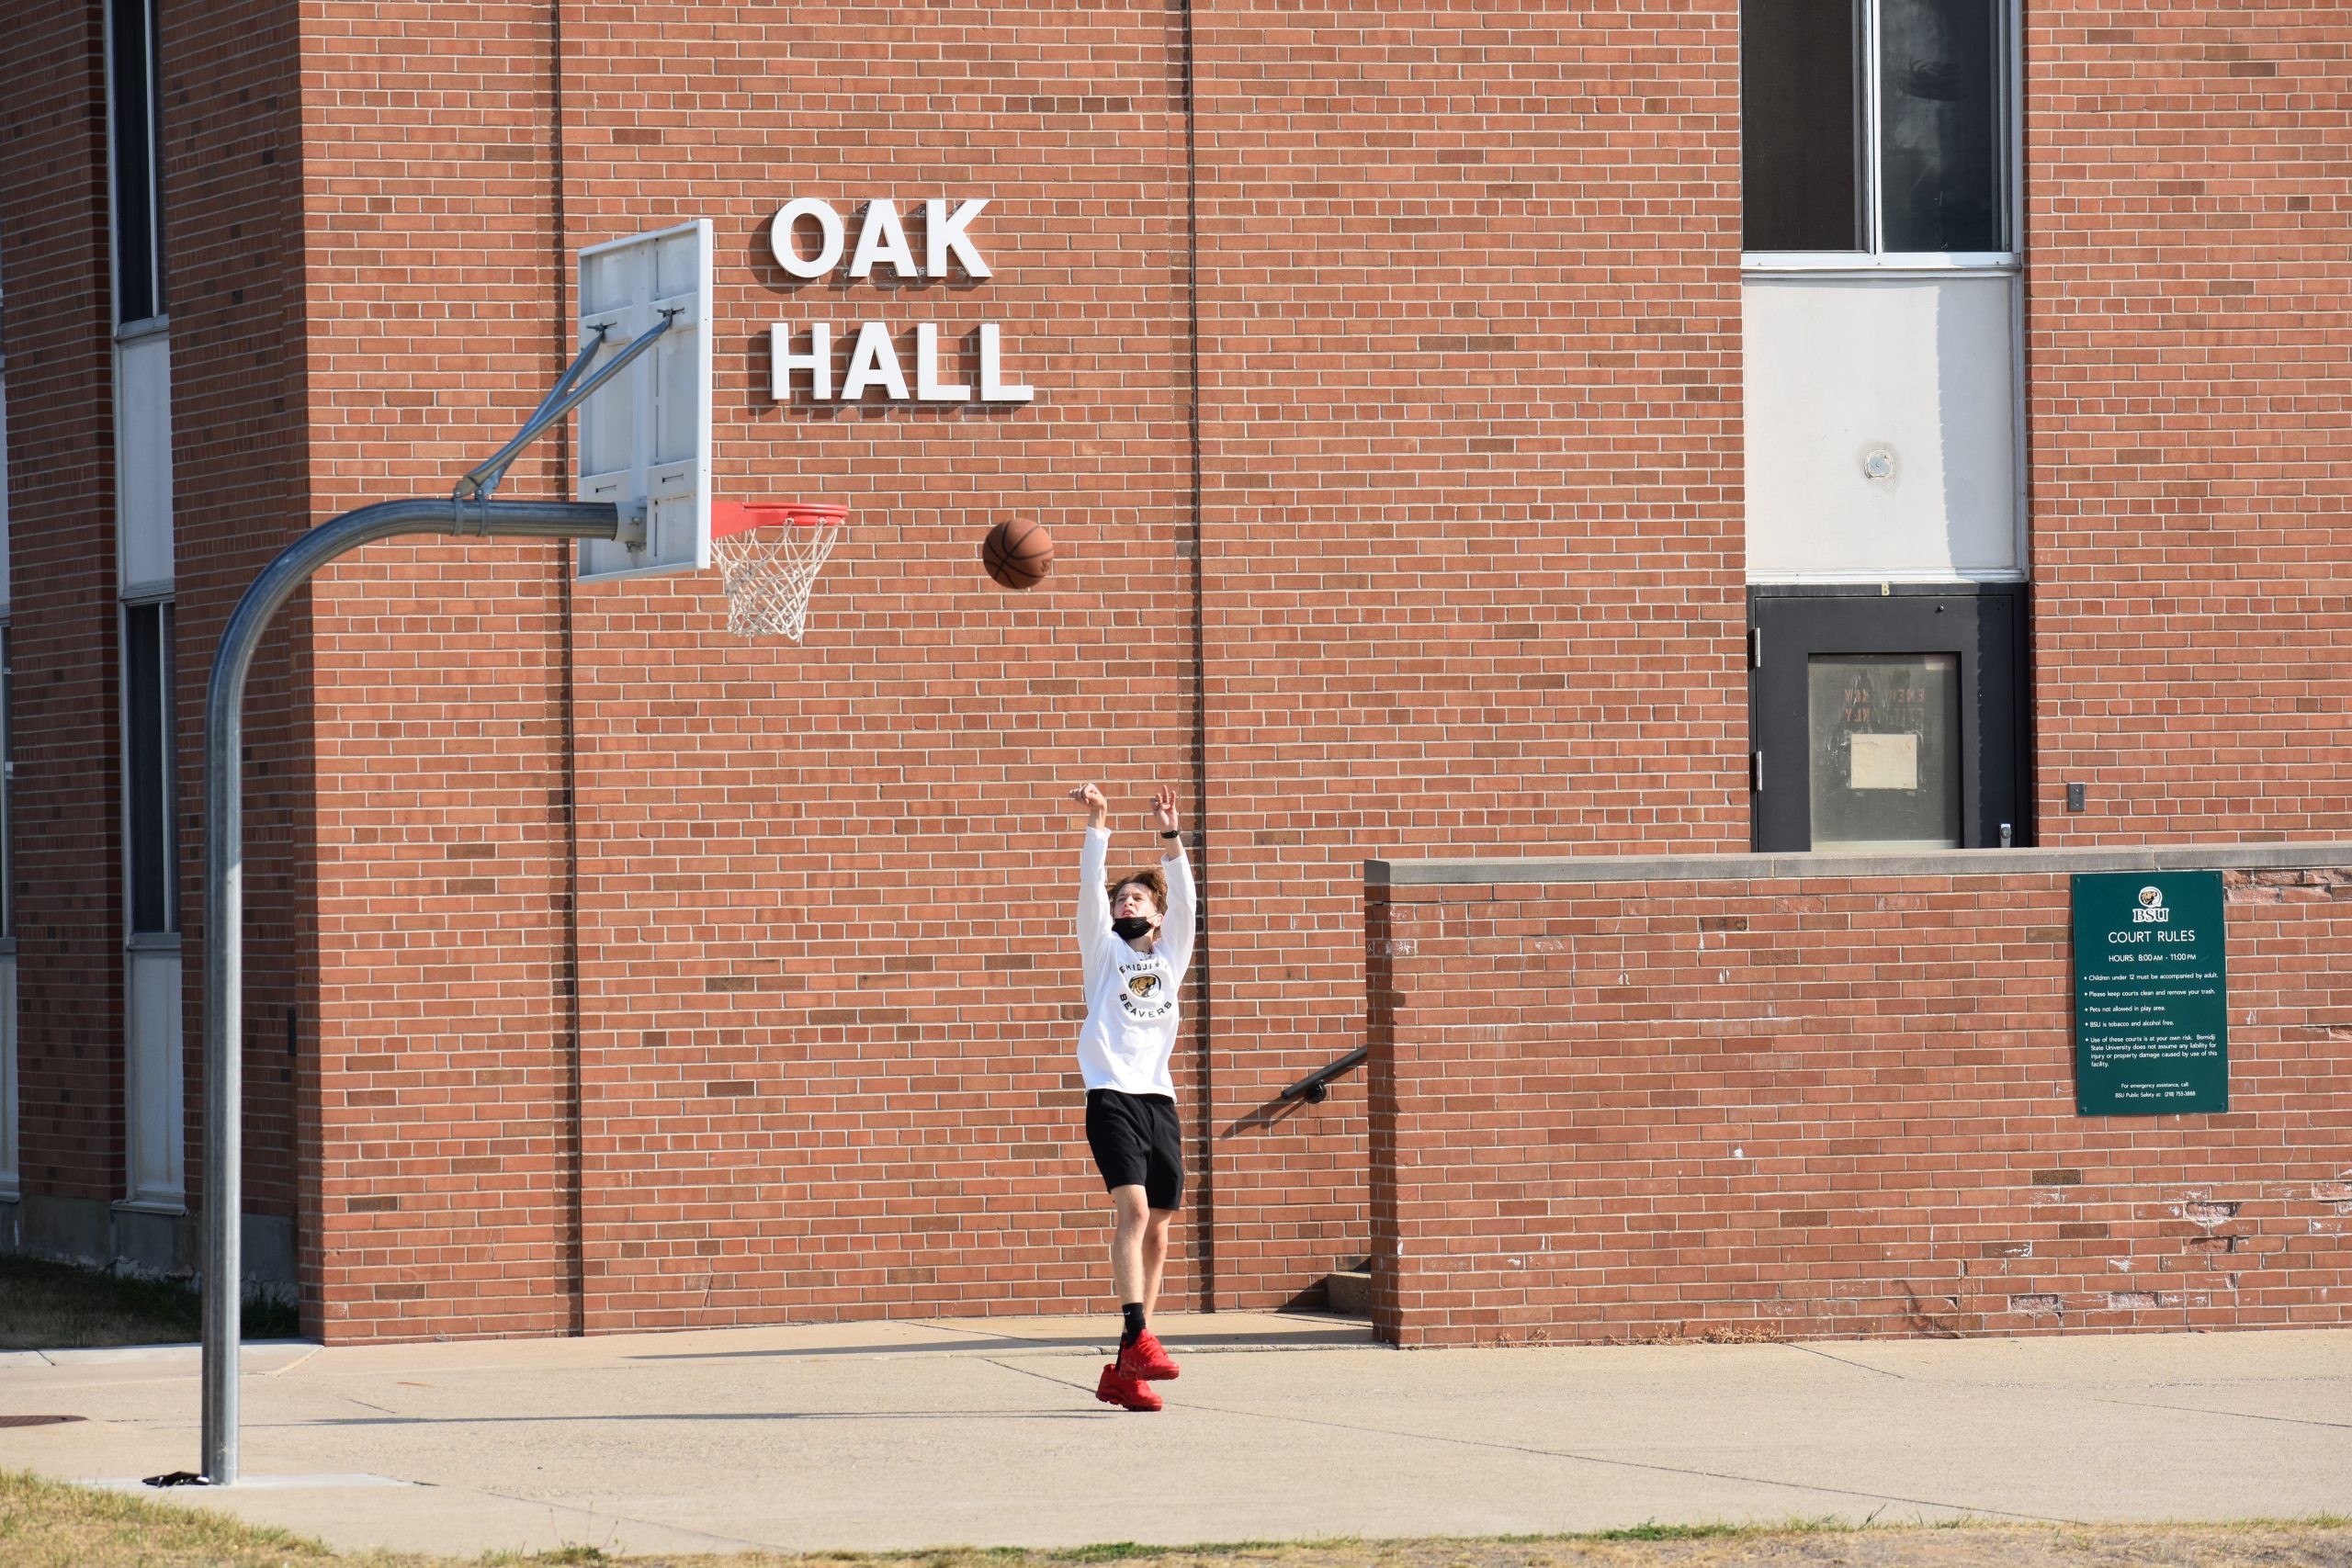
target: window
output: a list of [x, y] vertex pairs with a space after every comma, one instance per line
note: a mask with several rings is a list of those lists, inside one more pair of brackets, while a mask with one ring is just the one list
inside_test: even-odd
[[[16, 935], [13, 874], [13, 775], [12, 640], [8, 621], [0, 618], [0, 942], [11, 939]], [[6, 532], [0, 530], [0, 547], [6, 547]]]
[[1753, 253], [2004, 257], [2014, 249], [2010, 230], [2009, 0], [1743, 0], [1741, 11], [1744, 249]]
[[1808, 654], [1806, 669], [1810, 848], [1815, 851], [1959, 848], [1962, 844], [1959, 773], [1959, 656], [1954, 652], [1917, 654]]
[[113, 172], [117, 321], [119, 325], [130, 325], [164, 314], [160, 148], [159, 26], [155, 0], [107, 0], [107, 38]]
[[133, 934], [176, 932], [179, 926], [176, 842], [173, 794], [174, 740], [173, 605], [167, 602], [129, 604], [124, 609], [126, 830], [130, 922]]
[[[16, 936], [14, 919], [12, 779], [13, 773], [10, 604], [8, 483], [6, 433], [6, 388], [5, 352], [0, 352], [0, 943]], [[0, 1020], [0, 1031], [6, 1031], [7, 1021]]]

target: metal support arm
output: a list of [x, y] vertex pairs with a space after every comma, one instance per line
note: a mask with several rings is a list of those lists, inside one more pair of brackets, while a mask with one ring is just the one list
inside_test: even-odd
[[460, 479], [453, 491], [458, 501], [484, 502], [492, 497], [512, 462], [537, 437], [599, 389], [648, 350], [670, 328], [679, 310], [662, 310], [660, 321], [620, 350], [583, 383], [579, 378], [604, 344], [609, 327], [597, 325], [577, 356], [514, 438], [496, 453]]
[[442, 499], [402, 500], [364, 507], [313, 528], [284, 549], [248, 588], [223, 631], [208, 685], [205, 740], [205, 832], [203, 1026], [202, 1476], [208, 1484], [228, 1485], [237, 1481], [242, 1288], [242, 848], [241, 816], [242, 702], [247, 677], [262, 637], [276, 611], [328, 562], [367, 543], [407, 534], [616, 539], [621, 528], [613, 504]]

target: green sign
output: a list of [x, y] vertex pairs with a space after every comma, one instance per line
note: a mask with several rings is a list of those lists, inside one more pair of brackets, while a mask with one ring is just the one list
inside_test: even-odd
[[2228, 1110], [2226, 951], [2221, 874], [2213, 872], [2079, 874], [2072, 877], [2077, 1114], [2102, 1115], [2224, 1111]]

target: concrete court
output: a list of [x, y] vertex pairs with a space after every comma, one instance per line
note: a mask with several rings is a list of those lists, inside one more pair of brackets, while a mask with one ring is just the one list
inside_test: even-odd
[[[1115, 1318], [932, 1320], [527, 1341], [478, 1341], [334, 1348], [282, 1342], [249, 1348], [243, 1372], [245, 1486], [144, 1494], [231, 1511], [355, 1548], [374, 1545], [458, 1554], [582, 1543], [618, 1552], [846, 1549], [1568, 1531], [1660, 1521], [1992, 1518], [2132, 1521], [2295, 1517], [2352, 1509], [2352, 1329], [1983, 1340], [1396, 1351], [1374, 1345], [1360, 1320], [1222, 1313], [1160, 1323], [1184, 1371], [1159, 1416], [1116, 1413], [1091, 1398]], [[0, 1413], [82, 1415], [84, 1423], [0, 1429], [0, 1463], [65, 1479], [117, 1482], [197, 1463], [198, 1363], [193, 1348], [0, 1355]]]

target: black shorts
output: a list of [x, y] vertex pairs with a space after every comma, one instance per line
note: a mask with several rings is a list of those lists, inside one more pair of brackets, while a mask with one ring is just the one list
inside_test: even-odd
[[1180, 1206], [1184, 1182], [1180, 1128], [1173, 1100], [1160, 1095], [1139, 1096], [1099, 1088], [1087, 1092], [1086, 1130], [1090, 1147], [1107, 1190], [1127, 1185], [1143, 1185], [1150, 1209], [1173, 1211]]

